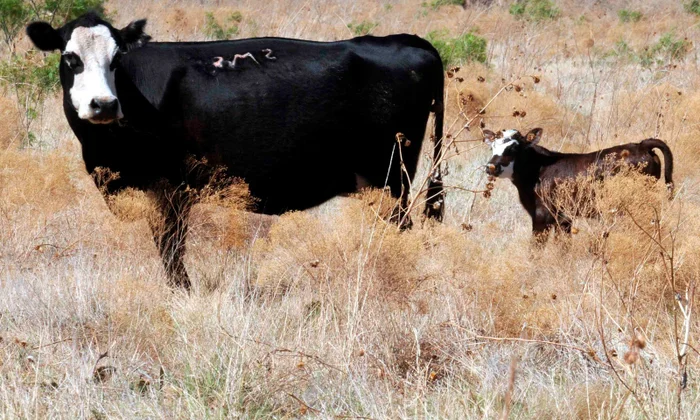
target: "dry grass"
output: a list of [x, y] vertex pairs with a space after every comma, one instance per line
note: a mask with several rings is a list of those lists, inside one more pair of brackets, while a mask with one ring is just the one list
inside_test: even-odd
[[[385, 193], [371, 189], [308, 211], [271, 217], [246, 213], [245, 187], [235, 182], [226, 191], [214, 190], [194, 209], [186, 262], [194, 283], [191, 295], [169, 291], [146, 221], [151, 206], [143, 192], [128, 191], [106, 204], [83, 168], [78, 145], [64, 121], [58, 98], [49, 98], [36, 128], [36, 146], [20, 149], [15, 137], [18, 114], [11, 98], [0, 98], [0, 384], [0, 411], [7, 418], [218, 418], [245, 417], [494, 418], [507, 412], [511, 418], [699, 418], [700, 398], [696, 379], [698, 324], [693, 291], [700, 273], [699, 95], [696, 50], [673, 66], [645, 69], [637, 63], [606, 55], [622, 37], [634, 48], [643, 48], [671, 30], [697, 44], [694, 18], [684, 13], [680, 5], [660, 1], [556, 2], [564, 14], [559, 20], [534, 24], [515, 20], [498, 1], [490, 8], [446, 6], [434, 11], [415, 2], [274, 1], [196, 2], [189, 0], [148, 3], [130, 1], [109, 3], [108, 10], [119, 25], [146, 15], [155, 40], [202, 40], [206, 12], [244, 14], [239, 36], [288, 36], [322, 40], [349, 38], [348, 22], [377, 21], [376, 35], [444, 29], [455, 35], [474, 28], [489, 41], [489, 65], [467, 65], [454, 75], [446, 88], [449, 130], [447, 215], [445, 224], [421, 223], [405, 234], [383, 220], [394, 203]], [[557, 150], [586, 151], [654, 136], [667, 141], [675, 155], [676, 197], [667, 201], [663, 185], [631, 175], [594, 187], [597, 218], [575, 218], [576, 236], [552, 238], [541, 251], [530, 246], [530, 219], [519, 204], [514, 186], [498, 181], [489, 198], [465, 190], [484, 191], [488, 148], [481, 144], [480, 123], [492, 129], [544, 127], [544, 146]], [[616, 14], [620, 7], [643, 11], [644, 20], [621, 25]], [[430, 162], [423, 160], [416, 185], [420, 185]], [[461, 128], [488, 103], [485, 113], [473, 119], [468, 130]], [[685, 371], [688, 386], [677, 393]]]

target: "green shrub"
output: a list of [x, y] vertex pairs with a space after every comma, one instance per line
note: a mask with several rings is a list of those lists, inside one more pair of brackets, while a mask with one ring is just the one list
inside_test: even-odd
[[685, 2], [684, 5], [684, 10], [689, 13], [697, 15], [700, 15], [700, 0], [690, 0], [692, 1]]
[[31, 14], [31, 10], [23, 0], [0, 0], [0, 31], [2, 31], [3, 40], [10, 48], [19, 31], [25, 24]]
[[644, 67], [648, 67], [664, 65], [683, 59], [691, 49], [692, 43], [686, 39], [678, 39], [674, 34], [669, 32], [661, 36], [658, 42], [651, 46], [645, 48], [637, 54], [637, 58], [640, 64]]
[[212, 12], [206, 13], [205, 18], [204, 33], [207, 38], [218, 40], [223, 40], [230, 39], [238, 35], [240, 31], [240, 24], [243, 20], [243, 15], [238, 11], [236, 11], [227, 17], [225, 24], [219, 24]]
[[641, 12], [624, 9], [618, 10], [618, 16], [621, 23], [639, 22], [642, 19], [643, 15]]
[[375, 22], [365, 21], [357, 23], [352, 22], [347, 24], [348, 29], [356, 36], [361, 36], [370, 34], [379, 24]]
[[525, 1], [517, 1], [519, 2], [512, 3], [509, 9], [509, 13], [514, 16], [519, 18], [524, 16], [525, 14], [526, 6], [527, 2]]
[[486, 52], [487, 42], [485, 38], [479, 36], [472, 32], [466, 33], [452, 39], [446, 31], [432, 31], [426, 35], [426, 39], [437, 49], [445, 66], [474, 61], [484, 63], [488, 60]]
[[[62, 24], [75, 18], [89, 11], [94, 11], [102, 15], [106, 14], [104, 6], [105, 0], [45, 0], [39, 7], [38, 11], [35, 10], [35, 14], [42, 18], [46, 18], [54, 21], [53, 23]], [[61, 22], [55, 22], [55, 16], [59, 18]], [[44, 16], [39, 16], [43, 14]]]
[[533, 21], [538, 21], [551, 20], [557, 18], [561, 12], [558, 9], [551, 0], [521, 0], [511, 4], [509, 11], [510, 14], [518, 18], [522, 18]]
[[0, 0], [0, 32], [2, 32], [3, 40], [12, 49], [12, 44], [17, 35], [24, 26], [31, 20], [46, 20], [55, 25], [61, 25], [91, 10], [92, 10], [104, 16], [105, 11], [104, 6], [105, 0], [50, 0], [38, 1], [16, 0]]
[[11, 56], [9, 60], [0, 62], [0, 87], [5, 95], [9, 93], [14, 94], [20, 114], [20, 122], [23, 129], [23, 145], [32, 145], [35, 137], [31, 130], [33, 122], [39, 117], [41, 107], [46, 96], [56, 91], [60, 85], [60, 80], [58, 66], [61, 57], [59, 53], [53, 53], [46, 56], [42, 53], [31, 50], [23, 55], [16, 54]]

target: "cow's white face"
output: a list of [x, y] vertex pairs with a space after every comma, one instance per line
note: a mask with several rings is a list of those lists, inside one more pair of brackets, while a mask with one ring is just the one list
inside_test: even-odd
[[70, 99], [80, 118], [95, 123], [108, 123], [124, 117], [116, 95], [115, 80], [115, 67], [112, 65], [119, 50], [118, 46], [109, 29], [103, 25], [89, 27], [77, 27], [72, 31], [71, 36], [62, 54], [62, 58], [73, 75], [73, 83], [69, 90]]

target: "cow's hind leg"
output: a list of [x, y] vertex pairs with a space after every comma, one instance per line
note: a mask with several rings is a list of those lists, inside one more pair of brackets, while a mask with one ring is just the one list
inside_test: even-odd
[[156, 194], [156, 212], [148, 219], [155, 243], [161, 256], [169, 284], [174, 287], [179, 287], [189, 290], [192, 285], [183, 262], [188, 226], [188, 218], [192, 205], [188, 192], [168, 190]]

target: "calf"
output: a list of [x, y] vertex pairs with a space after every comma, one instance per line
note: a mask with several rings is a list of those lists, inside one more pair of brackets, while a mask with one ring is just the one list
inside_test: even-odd
[[560, 228], [568, 234], [571, 230], [571, 221], [543, 200], [543, 192], [554, 190], [561, 181], [571, 180], [592, 170], [595, 177], [602, 177], [607, 174], [614, 174], [620, 165], [610, 168], [611, 159], [618, 163], [623, 163], [636, 167], [642, 173], [659, 179], [661, 175], [661, 162], [652, 149], [658, 149], [663, 153], [665, 169], [664, 176], [670, 192], [673, 188], [672, 174], [673, 168], [673, 157], [669, 148], [663, 141], [656, 139], [647, 139], [637, 143], [629, 143], [585, 154], [559, 153], [537, 145], [542, 135], [542, 128], [535, 128], [524, 136], [516, 130], [507, 130], [494, 133], [488, 130], [484, 130], [484, 140], [492, 149], [493, 155], [486, 168], [486, 172], [491, 176], [510, 179], [518, 190], [520, 201], [532, 219], [533, 233], [538, 236], [552, 228]]

